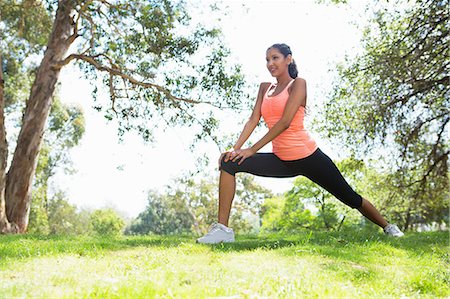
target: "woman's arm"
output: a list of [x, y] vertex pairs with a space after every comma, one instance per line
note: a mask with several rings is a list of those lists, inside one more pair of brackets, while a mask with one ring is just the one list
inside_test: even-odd
[[239, 151], [233, 160], [234, 161], [240, 158], [239, 164], [243, 162], [247, 158], [253, 155], [260, 149], [275, 138], [289, 127], [292, 121], [300, 106], [305, 106], [307, 93], [306, 92], [306, 80], [297, 77], [291, 87], [291, 90], [289, 94], [289, 98], [286, 104], [283, 114], [281, 118], [260, 140], [251, 147], [247, 149]]

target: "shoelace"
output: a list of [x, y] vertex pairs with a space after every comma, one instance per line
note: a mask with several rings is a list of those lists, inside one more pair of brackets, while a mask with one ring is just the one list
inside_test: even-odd
[[217, 224], [218, 223], [215, 223], [211, 225], [209, 229], [207, 234], [205, 235], [210, 235], [214, 232], [218, 230], [220, 230], [220, 229]]
[[389, 233], [400, 233], [400, 231], [396, 226], [392, 225], [391, 225], [387, 227], [385, 231]]

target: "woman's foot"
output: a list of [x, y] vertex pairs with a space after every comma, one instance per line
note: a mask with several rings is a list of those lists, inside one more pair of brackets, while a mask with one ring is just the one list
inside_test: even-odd
[[211, 225], [209, 231], [206, 235], [202, 237], [197, 239], [197, 243], [208, 244], [215, 244], [224, 242], [225, 243], [234, 242], [235, 238], [234, 237], [234, 233], [232, 229], [225, 226], [225, 225], [218, 223]]
[[397, 225], [393, 224], [389, 224], [383, 229], [385, 233], [386, 234], [390, 236], [396, 237], [400, 237], [404, 236], [404, 233], [399, 229]]

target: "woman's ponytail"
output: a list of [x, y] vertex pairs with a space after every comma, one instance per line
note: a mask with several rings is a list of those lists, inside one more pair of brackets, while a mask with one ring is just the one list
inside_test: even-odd
[[297, 78], [298, 74], [298, 71], [297, 66], [294, 60], [292, 60], [292, 62], [288, 65], [288, 69], [290, 77], [294, 79]]

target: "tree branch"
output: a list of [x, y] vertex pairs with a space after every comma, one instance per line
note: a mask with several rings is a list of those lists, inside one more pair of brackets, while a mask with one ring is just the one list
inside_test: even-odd
[[405, 96], [401, 97], [392, 97], [394, 98], [383, 106], [387, 107], [391, 106], [399, 102], [406, 103], [409, 99], [434, 87], [435, 85], [444, 84], [448, 83], [450, 79], [450, 76], [444, 76], [444, 77], [438, 80], [428, 81], [421, 79], [414, 80], [414, 82], [409, 83], [413, 85], [416, 84], [416, 87], [421, 87], [416, 89], [413, 86], [414, 91], [411, 93]]
[[[444, 117], [448, 115], [447, 113], [443, 113], [427, 119], [423, 121], [419, 121], [415, 127], [407, 134], [407, 138], [402, 152], [402, 156], [404, 159], [408, 151], [408, 146], [410, 145], [411, 141], [414, 137], [419, 135], [419, 132], [423, 125], [424, 125], [440, 118]], [[436, 153], [437, 147], [437, 146], [440, 142], [443, 133], [447, 124], [450, 120], [448, 116], [444, 121], [441, 127], [441, 131], [438, 134], [438, 139], [434, 145], [432, 152], [431, 151], [430, 156], [432, 156]]]
[[424, 185], [427, 179], [427, 178], [436, 167], [438, 163], [442, 161], [447, 159], [449, 154], [450, 154], [450, 151], [447, 151], [438, 157], [430, 167], [429, 167], [427, 172], [423, 175], [421, 179], [414, 181], [403, 187], [408, 188], [417, 183], [422, 183], [420, 184]]
[[115, 33], [116, 34], [123, 37], [122, 30], [119, 29], [115, 23], [111, 21], [105, 13], [99, 9], [98, 11], [99, 15], [103, 16], [106, 20], [109, 26], [112, 27]]
[[[443, 134], [445, 131], [445, 129], [450, 120], [450, 117], [447, 117], [442, 125], [440, 130], [438, 134], [438, 137], [433, 147], [431, 154], [430, 153], [431, 158], [435, 157], [438, 148], [438, 144], [440, 144]], [[443, 115], [444, 116], [448, 114]], [[436, 118], [438, 118], [437, 116]]]
[[146, 88], [151, 88], [156, 90], [162, 93], [169, 99], [173, 101], [180, 102], [185, 102], [191, 104], [208, 104], [217, 107], [219, 107], [212, 102], [207, 102], [189, 99], [179, 97], [172, 95], [169, 90], [157, 84], [152, 83], [148, 82], [142, 82], [127, 74], [123, 73], [123, 71], [117, 68], [105, 66], [95, 60], [96, 57], [103, 56], [107, 57], [106, 55], [100, 54], [95, 56], [91, 56], [80, 54], [71, 54], [56, 66], [60, 68], [66, 65], [75, 59], [81, 60], [86, 62], [94, 66], [97, 70], [107, 72], [114, 76], [118, 76], [129, 81], [132, 85], [140, 86]]

